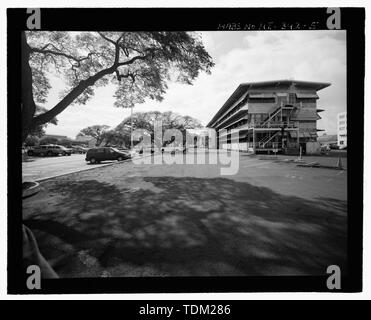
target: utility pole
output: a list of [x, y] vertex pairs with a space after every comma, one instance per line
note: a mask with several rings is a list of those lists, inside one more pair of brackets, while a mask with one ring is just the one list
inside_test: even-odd
[[133, 106], [131, 106], [131, 118], [130, 116], [131, 120], [131, 131], [130, 129], [131, 133], [130, 137], [131, 141], [131, 150], [133, 150], [133, 139], [132, 135], [133, 131], [133, 117], [132, 119], [133, 113]]
[[[131, 114], [130, 119], [131, 123], [130, 128], [130, 147], [132, 151], [133, 148], [133, 140], [132, 136], [133, 130], [133, 121], [132, 117], [133, 113], [133, 106], [131, 106]], [[119, 75], [118, 73], [118, 80], [120, 83], [121, 84], [122, 79], [122, 75]]]

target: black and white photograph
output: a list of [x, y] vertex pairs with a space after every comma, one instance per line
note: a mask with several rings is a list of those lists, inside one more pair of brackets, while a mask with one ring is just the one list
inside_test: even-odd
[[[7, 276], [17, 277], [14, 270], [20, 271], [14, 290], [32, 294], [49, 287], [49, 293], [60, 292], [64, 279], [77, 284], [76, 292], [85, 291], [86, 279], [96, 286], [116, 280], [114, 292], [181, 292], [188, 281], [197, 285], [185, 291], [270, 291], [269, 285], [250, 287], [243, 279], [288, 279], [286, 291], [359, 291], [362, 227], [363, 103], [364, 52], [351, 48], [364, 48], [364, 11], [345, 8], [299, 8], [297, 18], [287, 9], [242, 9], [234, 21], [226, 8], [226, 19], [209, 7], [210, 27], [202, 24], [196, 8], [188, 26], [174, 23], [185, 9], [174, 9], [173, 14], [158, 12], [163, 21], [157, 30], [152, 19], [136, 24], [118, 20], [119, 16], [132, 15], [133, 21], [144, 9], [117, 8], [114, 16], [102, 11], [102, 21], [96, 21], [97, 9], [18, 9], [8, 9], [8, 23], [24, 21], [14, 33], [17, 40], [8, 55], [8, 96], [14, 95], [8, 102], [8, 112], [15, 114], [8, 118], [8, 147], [18, 160], [8, 159], [8, 183], [15, 193], [8, 209], [8, 221], [16, 231], [9, 235], [18, 251], [8, 252], [8, 259], [22, 263]], [[67, 11], [70, 18], [58, 27], [55, 18]], [[10, 57], [13, 53], [19, 63], [13, 73]], [[363, 31], [354, 39], [353, 24]], [[19, 117], [17, 127], [13, 130], [13, 119]], [[182, 284], [174, 289], [171, 279]], [[74, 25], [77, 15], [85, 18]], [[10, 139], [10, 130], [19, 132]], [[304, 287], [312, 282], [320, 287]]]

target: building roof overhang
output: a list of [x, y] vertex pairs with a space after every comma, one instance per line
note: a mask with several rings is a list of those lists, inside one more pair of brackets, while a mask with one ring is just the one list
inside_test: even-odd
[[219, 117], [222, 114], [246, 92], [246, 91], [269, 87], [276, 88], [282, 85], [289, 86], [294, 85], [303, 88], [318, 91], [327, 87], [331, 85], [331, 83], [313, 82], [308, 81], [292, 80], [272, 80], [274, 81], [251, 82], [245, 83], [241, 83], [219, 110], [212, 119], [207, 125], [207, 127], [213, 127], [213, 124]]

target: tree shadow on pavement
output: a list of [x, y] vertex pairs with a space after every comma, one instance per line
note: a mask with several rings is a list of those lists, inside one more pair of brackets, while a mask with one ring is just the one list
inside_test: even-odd
[[[276, 275], [312, 275], [325, 274], [328, 265], [337, 264], [346, 274], [347, 202], [325, 198], [312, 201], [297, 197], [278, 194], [267, 188], [254, 186], [248, 183], [235, 181], [224, 178], [204, 179], [189, 177], [144, 177], [144, 181], [156, 187], [156, 191], [149, 189], [120, 189], [114, 185], [93, 180], [76, 181], [58, 180], [41, 197], [58, 197], [52, 206], [36, 201], [24, 209], [25, 224], [34, 230], [41, 250], [47, 258], [56, 261], [54, 268], [63, 277], [98, 276], [105, 274], [112, 276], [187, 276]], [[58, 260], [57, 255], [67, 257]]]

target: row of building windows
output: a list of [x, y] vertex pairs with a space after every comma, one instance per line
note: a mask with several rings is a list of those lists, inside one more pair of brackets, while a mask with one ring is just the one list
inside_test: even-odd
[[[293, 104], [297, 102], [300, 103], [300, 102], [309, 103], [316, 103], [316, 99], [314, 98], [296, 98], [296, 94], [294, 93], [290, 93], [287, 100], [287, 97], [265, 98], [250, 98], [248, 99], [246, 98], [242, 101], [234, 108], [226, 114], [219, 119], [215, 124], [216, 125], [220, 124], [221, 123], [239, 110], [244, 106], [246, 102], [253, 103], [276, 103], [281, 102], [286, 103]], [[259, 122], [258, 119], [257, 122]]]
[[253, 103], [274, 103], [276, 102], [275, 98], [250, 98], [249, 97], [248, 102]]

